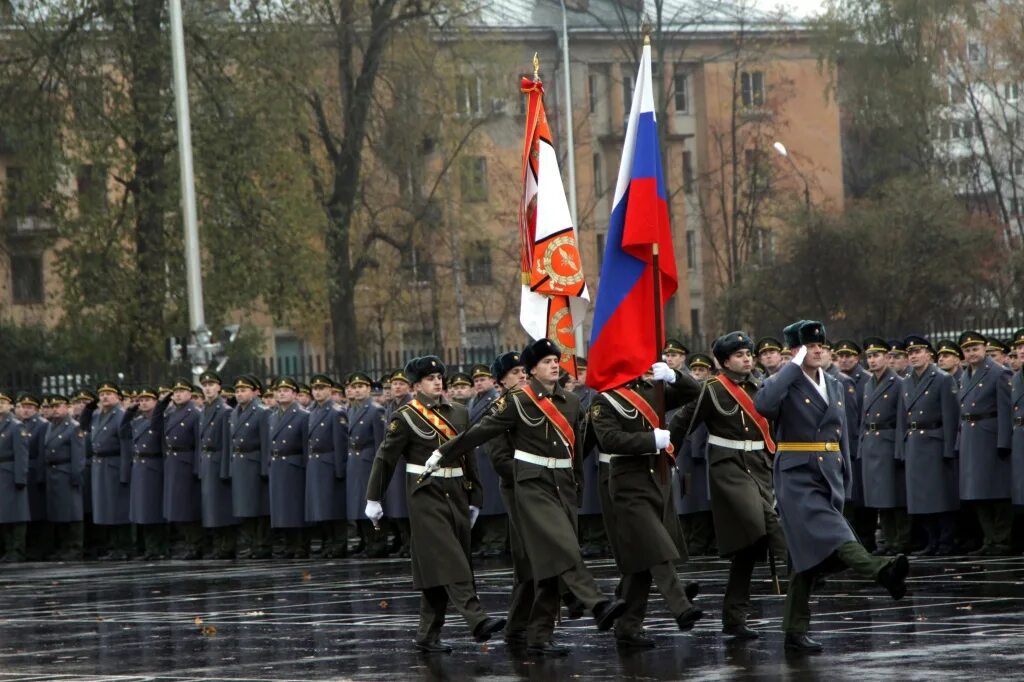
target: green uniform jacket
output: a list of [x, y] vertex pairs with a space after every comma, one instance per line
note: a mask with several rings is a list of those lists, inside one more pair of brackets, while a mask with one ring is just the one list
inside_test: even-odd
[[[766, 535], [765, 508], [774, 509], [774, 499], [771, 455], [764, 449], [748, 452], [709, 444], [707, 450], [713, 521], [720, 554], [729, 556], [757, 542]], [[712, 377], [706, 383], [700, 399], [686, 406], [676, 415], [670, 427], [674, 439], [681, 439], [686, 430], [702, 423], [706, 425], [710, 435], [737, 441], [763, 441], [760, 431], [716, 378]], [[761, 383], [760, 379], [730, 373], [729, 377], [753, 399]]]
[[[626, 574], [644, 571], [658, 564], [679, 559], [676, 538], [679, 534], [678, 519], [672, 499], [671, 472], [662, 482], [658, 452], [655, 446], [653, 430], [641, 413], [628, 402], [613, 392], [606, 392], [596, 396], [590, 409], [590, 423], [594, 428], [601, 453], [617, 455], [610, 463], [608, 485], [614, 512], [614, 537], [611, 542], [621, 571]], [[677, 373], [677, 381], [666, 386], [665, 397], [666, 409], [673, 409], [697, 397], [701, 386], [691, 377]], [[626, 384], [654, 407], [655, 387], [647, 381], [639, 380]]]
[[[469, 505], [480, 507], [482, 502], [474, 457], [463, 457], [445, 466], [462, 467], [464, 476], [452, 478], [430, 476], [418, 483], [418, 476], [406, 473], [404, 464], [399, 470], [408, 477], [406, 490], [411, 531], [410, 551], [415, 589], [423, 589], [473, 580], [470, 558], [470, 533]], [[403, 457], [406, 464], [423, 466], [432, 453], [441, 443], [442, 437], [407, 403], [393, 413], [373, 462], [367, 489], [367, 500], [383, 501], [392, 477]], [[444, 419], [458, 432], [464, 432], [468, 425], [468, 412], [463, 406], [451, 403], [442, 398], [432, 400], [420, 393], [417, 399]]]
[[[539, 580], [559, 575], [582, 561], [576, 533], [581, 457], [575, 456], [571, 468], [553, 468], [513, 459], [514, 497], [518, 527], [525, 550], [529, 557], [534, 579]], [[489, 414], [460, 436], [440, 447], [445, 463], [472, 452], [473, 448], [507, 433], [513, 450], [556, 459], [569, 459], [572, 454], [548, 419], [521, 388], [514, 388], [495, 402]], [[530, 383], [540, 400], [550, 400], [575, 429], [576, 450], [582, 453], [584, 445], [584, 422], [579, 399], [556, 384], [550, 393], [534, 378]], [[501, 460], [495, 462], [496, 471], [503, 476]]]

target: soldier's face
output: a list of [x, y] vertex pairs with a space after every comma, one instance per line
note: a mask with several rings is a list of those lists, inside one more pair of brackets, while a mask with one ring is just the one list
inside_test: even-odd
[[236, 386], [235, 391], [235, 396], [236, 400], [239, 404], [246, 405], [250, 403], [255, 397], [255, 390], [249, 387]]
[[172, 402], [176, 405], [180, 406], [192, 401], [192, 395], [191, 390], [185, 389], [176, 389], [172, 394]]
[[1009, 365], [1014, 372], [1019, 371], [1022, 363], [1020, 354], [1017, 350], [1008, 354], [1008, 361]]
[[5, 416], [9, 414], [12, 410], [13, 406], [11, 402], [7, 400], [0, 400], [0, 416]]
[[404, 381], [399, 380], [391, 381], [391, 396], [394, 398], [401, 398], [410, 393], [410, 385]]
[[868, 369], [873, 373], [877, 374], [885, 370], [888, 366], [888, 360], [886, 354], [881, 352], [869, 352], [866, 356]]
[[912, 368], [917, 369], [922, 369], [928, 365], [931, 361], [931, 356], [926, 348], [915, 348], [907, 353], [907, 357], [908, 361]]
[[296, 399], [299, 404], [304, 407], [308, 406], [312, 401], [313, 399], [310, 393], [302, 392], [298, 393]]
[[279, 407], [286, 408], [294, 402], [296, 397], [296, 393], [293, 389], [286, 387], [281, 387], [275, 390], [275, 398]]
[[336, 401], [341, 401], [345, 398], [344, 393], [340, 390], [336, 389], [332, 389], [330, 392], [332, 398]]
[[685, 355], [675, 351], [671, 351], [664, 353], [665, 362], [669, 365], [669, 367], [675, 370], [682, 370], [685, 363]]
[[41, 411], [43, 418], [48, 420], [52, 418], [53, 414], [53, 407], [50, 405], [46, 405], [41, 408]]
[[106, 408], [112, 408], [119, 404], [120, 401], [117, 393], [110, 391], [103, 391], [98, 394], [98, 401], [101, 407]]
[[19, 405], [20, 410], [22, 415], [20, 418], [24, 420], [29, 419], [35, 416], [38, 412], [38, 408], [34, 405], [28, 403], [24, 403]]
[[364, 400], [369, 398], [370, 394], [370, 386], [367, 384], [357, 384], [350, 386], [351, 393], [350, 398], [356, 400]]
[[704, 381], [711, 377], [711, 369], [702, 365], [698, 365], [690, 367], [690, 372], [694, 379], [698, 381]]
[[138, 398], [138, 403], [140, 411], [145, 412], [150, 412], [155, 408], [157, 401], [155, 398], [149, 397], [147, 396]]
[[737, 373], [744, 374], [749, 373], [753, 367], [753, 356], [749, 350], [745, 349], [732, 353], [725, 361], [725, 367], [730, 370]]
[[770, 350], [766, 350], [759, 354], [759, 358], [761, 365], [770, 372], [774, 372], [779, 367], [782, 362], [782, 357], [779, 351], [772, 349]]
[[459, 385], [451, 387], [451, 396], [460, 400], [466, 400], [472, 397], [474, 393], [474, 387], [466, 384], [459, 384]]
[[962, 348], [967, 362], [972, 365], [978, 365], [986, 358], [986, 348], [984, 344], [976, 343], [963, 348]]
[[854, 369], [858, 363], [859, 359], [859, 356], [847, 353], [843, 353], [838, 355], [837, 363], [841, 371], [848, 372]]
[[956, 371], [959, 366], [960, 361], [959, 356], [953, 353], [941, 353], [938, 355], [937, 362], [938, 366], [945, 371], [952, 373]]
[[70, 407], [66, 402], [52, 406], [52, 418], [56, 420], [62, 420], [66, 418], [70, 411]]
[[587, 372], [587, 368], [584, 367], [582, 368], [577, 367], [577, 383], [581, 385], [586, 384]]
[[559, 356], [550, 355], [541, 359], [531, 372], [531, 375], [536, 377], [539, 381], [550, 384], [557, 382], [560, 373]]
[[72, 403], [70, 408], [70, 412], [73, 417], [77, 419], [81, 414], [84, 411], [85, 403], [81, 401], [77, 401]]
[[803, 364], [806, 369], [814, 369], [827, 368], [830, 363], [830, 351], [820, 344], [814, 343], [806, 344], [807, 351]]
[[423, 377], [416, 383], [415, 387], [417, 391], [422, 393], [429, 398], [437, 398], [443, 393], [443, 379], [440, 373], [434, 373]]
[[203, 395], [207, 402], [215, 401], [219, 396], [221, 392], [221, 384], [214, 382], [204, 382], [202, 386]]
[[509, 389], [523, 385], [527, 382], [527, 375], [523, 366], [517, 366], [508, 371], [501, 380], [501, 384], [505, 389]]
[[322, 403], [328, 399], [331, 395], [331, 389], [327, 387], [322, 387], [318, 386], [311, 389], [313, 399], [317, 401], [318, 403]]
[[480, 394], [484, 393], [495, 387], [495, 380], [489, 376], [476, 376], [473, 381], [473, 387], [479, 395]]

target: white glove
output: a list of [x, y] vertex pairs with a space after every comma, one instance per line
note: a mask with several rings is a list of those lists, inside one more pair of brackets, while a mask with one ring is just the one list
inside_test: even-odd
[[470, 525], [472, 529], [475, 524], [480, 513], [480, 509], [476, 506], [470, 505], [469, 510]]
[[425, 468], [428, 473], [435, 471], [440, 468], [440, 462], [442, 458], [442, 454], [437, 450], [435, 450], [428, 459], [425, 464]]
[[670, 443], [670, 431], [665, 429], [655, 428], [653, 431], [655, 441], [656, 449], [660, 451], [668, 447]]
[[383, 510], [379, 501], [367, 500], [366, 506], [364, 512], [366, 517], [370, 519], [375, 525], [383, 516]]
[[676, 373], [664, 362], [656, 362], [652, 365], [651, 370], [655, 381], [663, 381], [669, 384], [675, 383], [676, 377]]
[[801, 345], [793, 357], [792, 362], [799, 366], [801, 366], [807, 354], [807, 350], [806, 346]]

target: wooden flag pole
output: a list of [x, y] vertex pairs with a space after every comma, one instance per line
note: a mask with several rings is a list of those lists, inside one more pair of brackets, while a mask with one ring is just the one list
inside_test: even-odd
[[[654, 285], [654, 295], [655, 343], [654, 362], [661, 362], [661, 351], [664, 345], [663, 336], [663, 311], [661, 301], [661, 279], [659, 259], [659, 244], [655, 241], [652, 245], [652, 258]], [[660, 429], [666, 428], [665, 417], [665, 390], [664, 381], [655, 381], [655, 409], [658, 416]], [[668, 453], [661, 453], [659, 460], [659, 470], [662, 483], [666, 484], [668, 480]]]

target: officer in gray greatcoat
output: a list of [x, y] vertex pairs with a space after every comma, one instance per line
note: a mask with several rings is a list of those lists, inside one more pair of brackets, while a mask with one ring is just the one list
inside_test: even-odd
[[349, 436], [347, 416], [345, 412], [337, 410], [331, 396], [333, 381], [324, 374], [315, 374], [309, 382], [313, 400], [310, 404], [307, 429], [306, 502], [306, 522], [319, 525], [322, 541], [322, 557], [327, 558], [342, 558], [347, 556], [347, 535], [345, 483]]
[[29, 456], [28, 447], [31, 433], [13, 414], [13, 402], [10, 394], [0, 391], [0, 544], [3, 554], [0, 561], [7, 562], [25, 561], [26, 525], [30, 518], [27, 486], [29, 481]]
[[130, 518], [142, 540], [144, 561], [164, 559], [168, 556], [168, 536], [163, 501], [164, 469], [163, 430], [166, 410], [171, 398], [170, 394], [158, 401], [158, 390], [151, 388], [144, 388], [136, 393], [137, 404], [128, 409], [121, 427], [121, 439], [130, 448], [132, 460], [130, 484]]
[[[407, 483], [405, 475], [396, 475], [392, 479], [384, 501], [386, 524], [380, 534], [386, 537], [390, 533], [392, 540], [387, 550], [389, 554], [404, 557], [409, 557], [410, 526], [406, 491]], [[384, 422], [388, 423], [392, 415], [412, 399], [411, 381], [403, 369], [395, 369], [388, 378], [391, 398], [384, 403]], [[400, 461], [397, 465], [400, 470], [404, 466], [404, 461]]]
[[904, 597], [909, 563], [903, 554], [888, 560], [872, 556], [859, 542], [842, 513], [846, 487], [852, 480], [845, 404], [847, 395], [839, 382], [822, 370], [827, 365], [824, 324], [811, 321], [800, 321], [784, 329], [787, 345], [797, 349], [792, 361], [765, 382], [753, 399], [758, 412], [775, 423], [778, 450], [774, 463], [774, 486], [792, 568], [783, 621], [786, 649], [802, 652], [821, 651], [821, 645], [809, 637], [811, 589], [817, 577], [849, 567], [862, 577], [873, 579], [886, 588], [895, 600]]
[[201, 494], [202, 524], [211, 535], [212, 547], [211, 559], [223, 560], [235, 558], [238, 520], [233, 514], [230, 474], [222, 468], [230, 456], [229, 420], [231, 409], [222, 397], [222, 379], [216, 372], [206, 371], [200, 375], [200, 384], [205, 398], [199, 421], [199, 471]]
[[228, 424], [229, 456], [222, 461], [222, 475], [230, 475], [233, 515], [240, 520], [238, 536], [238, 556], [255, 559], [269, 559], [272, 555], [270, 528], [269, 489], [267, 479], [267, 466], [269, 462], [269, 412], [257, 398], [257, 391], [262, 390], [262, 384], [255, 376], [243, 375], [235, 380], [235, 397], [238, 403], [231, 413]]
[[270, 439], [268, 467], [271, 527], [283, 529], [286, 544], [284, 558], [291, 559], [304, 559], [309, 557], [309, 542], [306, 530], [305, 509], [306, 453], [308, 426], [308, 413], [302, 409], [296, 400], [299, 384], [291, 377], [279, 377], [274, 386], [276, 408], [271, 411], [269, 417], [269, 433]]
[[349, 437], [348, 459], [346, 465], [346, 494], [347, 518], [356, 523], [359, 540], [359, 548], [355, 556], [360, 557], [378, 558], [387, 556], [387, 548], [383, 531], [376, 530], [363, 514], [363, 502], [366, 498], [366, 489], [375, 454], [383, 439], [386, 424], [384, 410], [370, 398], [371, 379], [367, 373], [354, 372], [347, 378], [346, 389], [350, 399], [348, 411]]
[[[480, 515], [474, 528], [474, 535], [479, 538], [479, 549], [473, 556], [485, 558], [499, 557], [507, 551], [508, 526], [506, 510], [500, 494], [500, 481], [489, 456], [487, 443], [476, 448], [473, 453], [482, 491], [483, 499]], [[481, 364], [472, 366], [469, 379], [473, 382], [474, 395], [467, 406], [470, 426], [482, 419], [498, 396], [495, 375], [491, 368]]]
[[[1014, 505], [1024, 505], [1024, 370], [1018, 370], [1013, 376], [1011, 382], [1011, 395], [1010, 406], [1012, 417], [1011, 463], [1012, 481], [1011, 499]], [[1024, 329], [1020, 329], [1015, 332], [1011, 343], [1019, 358], [1024, 356]]]
[[26, 532], [27, 550], [27, 557], [31, 560], [37, 561], [45, 559], [52, 551], [53, 539], [53, 530], [46, 516], [46, 477], [43, 459], [44, 439], [49, 423], [40, 413], [40, 409], [47, 401], [40, 401], [39, 397], [31, 393], [24, 392], [18, 395], [16, 403], [16, 415], [31, 434], [29, 442], [29, 476], [28, 493], [31, 519]]
[[905, 464], [896, 459], [896, 427], [898, 403], [903, 380], [889, 366], [887, 359], [889, 348], [887, 341], [880, 337], [870, 337], [863, 341], [870, 377], [862, 389], [861, 397], [862, 411], [859, 453], [862, 478], [865, 483], [864, 502], [866, 507], [878, 510], [884, 546], [875, 550], [876, 555], [892, 555], [909, 552], [911, 548], [911, 524], [907, 512]]
[[184, 546], [182, 554], [173, 558], [189, 560], [201, 558], [202, 550], [202, 494], [199, 476], [201, 467], [200, 448], [200, 410], [192, 402], [192, 385], [188, 379], [178, 378], [172, 386], [171, 404], [165, 413], [163, 434], [164, 440], [164, 483], [163, 496], [164, 516], [167, 522], [174, 524]]
[[[707, 451], [708, 430], [704, 424], [700, 424], [674, 445], [678, 454], [674, 477], [677, 481], [677, 494], [675, 501], [686, 552], [691, 556], [707, 556], [716, 554], [716, 541], [709, 490]], [[690, 356], [689, 367], [691, 376], [700, 381], [705, 381], [711, 377], [714, 366], [711, 357], [702, 353], [696, 353]]]
[[964, 359], [963, 351], [953, 340], [941, 340], [935, 343], [935, 349], [937, 353], [936, 363], [938, 367], [952, 376], [956, 382], [958, 388], [963, 374], [962, 363]]
[[82, 497], [85, 463], [85, 439], [77, 421], [70, 416], [70, 409], [66, 396], [53, 394], [50, 398], [52, 414], [44, 440], [44, 460], [46, 475], [47, 518], [54, 528], [55, 552], [52, 558], [62, 561], [78, 561], [82, 559], [83, 549], [83, 502]]
[[959, 396], [961, 425], [958, 446], [960, 454], [960, 500], [971, 501], [983, 532], [983, 546], [970, 553], [976, 555], [999, 556], [1010, 553], [1012, 520], [1010, 455], [1011, 451], [1012, 425], [1010, 371], [986, 355], [987, 340], [975, 331], [962, 333], [958, 341], [969, 365], [961, 380]]
[[70, 415], [78, 423], [84, 442], [85, 463], [83, 473], [82, 497], [83, 501], [83, 556], [87, 559], [95, 559], [98, 553], [106, 544], [102, 527], [98, 526], [93, 522], [92, 501], [92, 469], [91, 432], [92, 415], [98, 407], [97, 397], [91, 389], [81, 388], [72, 396]]
[[89, 432], [89, 448], [92, 460], [91, 474], [93, 521], [96, 525], [108, 527], [106, 552], [99, 556], [101, 560], [127, 560], [133, 551], [130, 521], [130, 488], [131, 456], [128, 444], [121, 441], [121, 425], [125, 418], [125, 412], [120, 403], [122, 394], [118, 385], [113, 382], [104, 382], [97, 387], [98, 407], [92, 414]]

